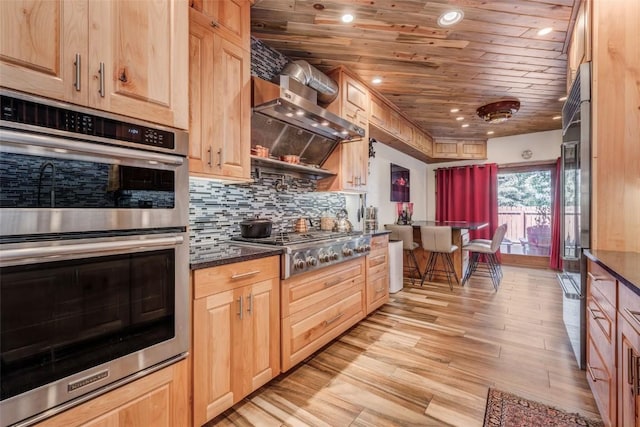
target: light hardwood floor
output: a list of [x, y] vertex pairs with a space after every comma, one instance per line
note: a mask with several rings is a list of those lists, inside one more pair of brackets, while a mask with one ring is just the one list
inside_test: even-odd
[[207, 425], [267, 426], [482, 426], [488, 388], [493, 387], [589, 417], [599, 418], [591, 392], [587, 384], [584, 371], [578, 369], [562, 322], [561, 293], [552, 271], [504, 266], [504, 280], [496, 294], [487, 278], [473, 278], [462, 288], [456, 285], [452, 293], [446, 284], [425, 283], [424, 288], [412, 287], [408, 281], [401, 292], [392, 295], [389, 302], [331, 344], [298, 366], [257, 391]]

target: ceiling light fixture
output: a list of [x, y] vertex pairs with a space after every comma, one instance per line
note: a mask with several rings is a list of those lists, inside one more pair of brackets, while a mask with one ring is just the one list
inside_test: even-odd
[[468, 123], [462, 124], [461, 128], [462, 127], [463, 128], [469, 127], [469, 124]]
[[562, 118], [563, 117], [559, 115], [555, 115], [557, 116], [552, 117], [552, 120], [558, 120]]
[[489, 131], [488, 130], [487, 135], [493, 135], [494, 133], [494, 131]]
[[452, 113], [456, 113], [460, 111], [460, 109], [458, 108], [454, 108], [449, 111]]
[[520, 102], [517, 100], [504, 100], [480, 106], [476, 111], [479, 117], [485, 121], [491, 123], [498, 123], [506, 121], [514, 115], [520, 108]]
[[460, 121], [464, 120], [464, 117], [460, 116], [458, 117], [456, 117], [457, 122], [458, 121]]
[[341, 19], [343, 23], [349, 23], [353, 21], [354, 20], [354, 16], [350, 14], [344, 14]]
[[537, 33], [538, 36], [543, 36], [548, 34], [552, 32], [553, 30], [553, 28], [551, 27], [548, 27], [540, 29]]
[[456, 24], [462, 20], [464, 16], [463, 12], [458, 9], [446, 11], [440, 15], [437, 21], [438, 25], [442, 27], [447, 27]]
[[567, 96], [563, 96], [563, 97], [558, 98], [558, 101], [563, 102], [567, 100]]
[[375, 77], [372, 79], [372, 83], [375, 84], [380, 84], [382, 82], [382, 78], [380, 77]]

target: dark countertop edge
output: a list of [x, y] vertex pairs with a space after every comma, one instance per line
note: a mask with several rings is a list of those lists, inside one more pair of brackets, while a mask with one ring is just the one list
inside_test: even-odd
[[419, 221], [413, 221], [412, 224], [407, 224], [415, 227], [413, 228], [418, 228], [423, 225], [432, 226], [449, 226], [453, 229], [463, 229], [476, 230], [484, 228], [490, 225], [488, 222], [477, 222], [455, 221], [435, 221], [421, 220]]
[[[195, 270], [236, 263], [239, 262], [281, 255], [286, 250], [282, 247], [272, 248], [262, 248], [243, 246], [242, 254], [236, 255], [232, 255], [226, 256], [222, 255], [218, 256], [213, 256], [209, 259], [200, 261], [192, 261], [189, 265], [191, 271]], [[235, 249], [241, 246], [239, 245], [235, 245], [227, 243], [230, 246], [234, 246]]]
[[387, 230], [380, 230], [378, 231], [370, 232], [369, 234], [373, 237], [381, 235], [390, 234], [391, 234], [391, 231]]
[[635, 293], [640, 296], [640, 280], [638, 280], [638, 273], [635, 274], [636, 278], [635, 284], [632, 280], [633, 276], [623, 269], [621, 269], [622, 266], [618, 265], [615, 258], [626, 257], [636, 257], [638, 262], [634, 263], [636, 268], [640, 268], [640, 253], [630, 252], [607, 251], [586, 249], [584, 251], [585, 256], [603, 268]]

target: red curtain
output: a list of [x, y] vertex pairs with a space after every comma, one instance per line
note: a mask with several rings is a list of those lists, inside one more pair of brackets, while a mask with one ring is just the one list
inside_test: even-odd
[[561, 178], [562, 169], [561, 158], [557, 158], [556, 165], [555, 177], [552, 190], [552, 214], [550, 259], [550, 268], [558, 270], [562, 270], [563, 266], [561, 255], [562, 236], [561, 231]]
[[488, 164], [446, 168], [436, 170], [437, 193], [436, 198], [436, 221], [455, 221], [488, 222], [489, 226], [479, 230], [470, 230], [470, 239], [491, 239], [498, 226], [498, 206], [497, 163]]

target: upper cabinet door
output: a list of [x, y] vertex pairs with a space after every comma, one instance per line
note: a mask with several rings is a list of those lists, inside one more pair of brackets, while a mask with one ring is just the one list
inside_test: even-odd
[[88, 5], [87, 1], [47, 0], [38, 1], [0, 0], [0, 82], [2, 86], [59, 100], [85, 104], [87, 98], [85, 88], [88, 82], [82, 76], [86, 76], [87, 58], [87, 17]]
[[249, 26], [250, 2], [247, 0], [192, 0], [191, 4], [193, 8], [199, 11], [211, 19], [210, 25], [217, 30], [223, 33], [224, 37], [230, 41], [246, 50], [250, 50], [250, 31]]
[[188, 125], [188, 9], [186, 1], [158, 0], [154, 1], [103, 1], [90, 3], [90, 53], [89, 76], [92, 86], [89, 92], [89, 104], [98, 108], [186, 129]]

